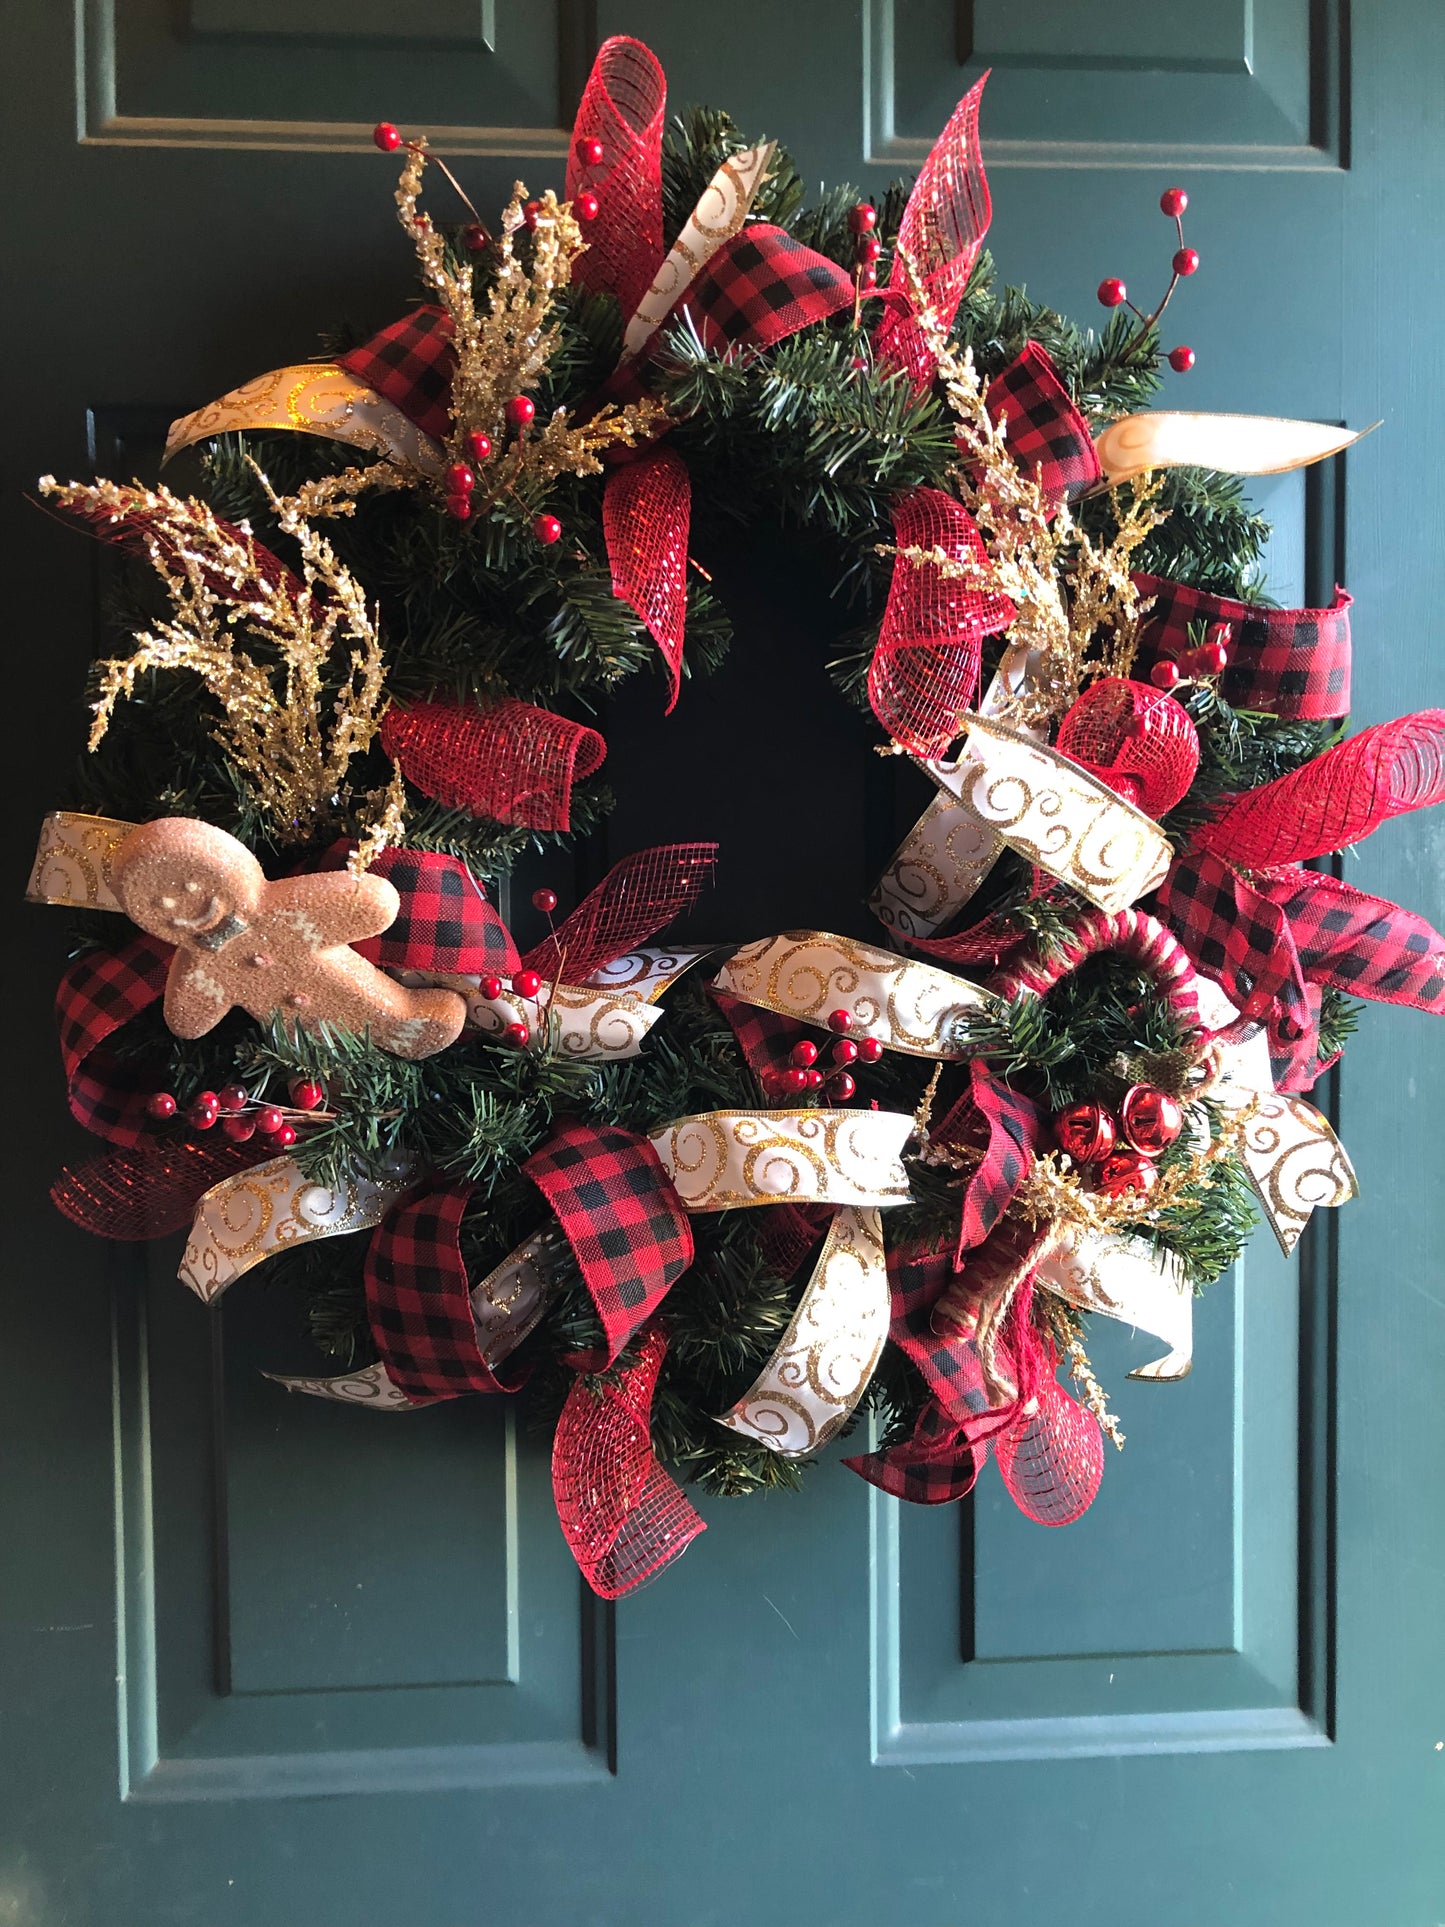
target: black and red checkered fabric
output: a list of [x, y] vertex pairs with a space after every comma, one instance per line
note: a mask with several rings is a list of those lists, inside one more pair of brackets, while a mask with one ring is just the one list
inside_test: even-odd
[[353, 947], [378, 965], [453, 974], [510, 974], [521, 967], [513, 938], [477, 880], [459, 859], [446, 853], [395, 848], [383, 851], [370, 863], [370, 873], [386, 878], [398, 891], [402, 904], [395, 922], [380, 936], [356, 943]]
[[1190, 648], [1190, 623], [1229, 622], [1233, 628], [1228, 664], [1220, 678], [1220, 693], [1231, 706], [1291, 719], [1318, 720], [1344, 717], [1350, 709], [1351, 665], [1350, 595], [1337, 587], [1333, 605], [1327, 609], [1275, 610], [1220, 597], [1146, 572], [1132, 578], [1142, 595], [1156, 599], [1141, 628], [1138, 674], [1142, 680], [1157, 659], [1176, 657]]
[[470, 1183], [427, 1180], [402, 1194], [372, 1233], [364, 1269], [369, 1328], [389, 1377], [408, 1398], [422, 1401], [517, 1390], [526, 1374], [505, 1383], [494, 1375], [481, 1354], [459, 1238], [463, 1213], [475, 1187]]
[[630, 1336], [656, 1308], [693, 1259], [693, 1239], [689, 1220], [661, 1160], [647, 1139], [620, 1128], [570, 1121], [521, 1167], [550, 1203], [570, 1244], [606, 1334], [608, 1364], [614, 1360]]
[[456, 364], [452, 322], [441, 308], [424, 304], [339, 358], [339, 365], [400, 409], [415, 425], [438, 440], [444, 440], [451, 429], [450, 400]]
[[84, 1127], [118, 1146], [133, 1149], [150, 1142], [153, 1134], [146, 1120], [145, 1101], [160, 1088], [157, 1078], [101, 1048], [107, 1038], [162, 997], [173, 948], [148, 935], [138, 935], [117, 951], [90, 949], [75, 959], [61, 977], [56, 996], [56, 1014], [71, 1111]]
[[757, 1077], [760, 1091], [771, 1096], [770, 1086], [773, 1079], [788, 1068], [790, 1053], [796, 1044], [808, 1036], [808, 1030], [798, 1020], [749, 1003], [711, 986], [708, 994], [730, 1026], [747, 1064]]
[[851, 304], [854, 294], [853, 280], [841, 267], [769, 223], [748, 225], [718, 249], [686, 294], [686, 300], [705, 345], [716, 350], [739, 346], [764, 349]]
[[921, 1405], [911, 1437], [878, 1452], [847, 1458], [842, 1462], [866, 1481], [893, 1496], [911, 1503], [929, 1505], [950, 1504], [964, 1497], [973, 1488], [987, 1456], [987, 1446], [974, 1450], [962, 1429], [934, 1398]]
[[1005, 436], [1010, 452], [1022, 470], [1037, 477], [1043, 494], [1053, 502], [1074, 501], [1102, 480], [1102, 470], [1087, 423], [1071, 399], [1045, 349], [1031, 340], [1019, 355], [990, 385], [985, 401], [993, 421], [1005, 418]]
[[1044, 1128], [1039, 1109], [1032, 1100], [993, 1075], [985, 1061], [972, 1060], [970, 1092], [939, 1125], [935, 1134], [944, 1144], [971, 1144], [983, 1147], [984, 1157], [965, 1188], [958, 1245], [958, 1263], [961, 1268], [966, 1252], [984, 1243], [998, 1224], [1028, 1170], [1030, 1157], [1042, 1143]]
[[1252, 886], [1251, 881], [1208, 852], [1191, 848], [1175, 860], [1157, 896], [1164, 917], [1198, 968], [1220, 985], [1243, 1014], [1260, 1021], [1273, 1017], [1298, 1036], [1309, 1027], [1309, 1007], [1299, 963], [1284, 912]]

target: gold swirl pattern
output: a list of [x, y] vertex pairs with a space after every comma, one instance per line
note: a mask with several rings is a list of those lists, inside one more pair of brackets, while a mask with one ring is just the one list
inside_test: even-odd
[[[564, 1057], [582, 1061], [612, 1061], [638, 1055], [645, 1037], [664, 1012], [645, 995], [601, 990], [589, 985], [545, 984], [536, 998], [526, 998], [505, 986], [497, 998], [482, 997], [479, 976], [398, 970], [392, 973], [403, 983], [456, 989], [466, 999], [468, 1027], [498, 1039], [510, 1023], [525, 1023], [534, 1042], [549, 1036], [551, 1048]], [[655, 995], [666, 986], [659, 983]]]
[[540, 1231], [517, 1247], [471, 1290], [470, 1298], [480, 1351], [488, 1368], [494, 1368], [531, 1332], [544, 1313], [552, 1286], [544, 1261], [550, 1238]]
[[110, 865], [115, 851], [135, 824], [69, 811], [52, 811], [43, 820], [25, 895], [32, 902], [121, 912], [121, 906], [110, 885]]
[[843, 1207], [836, 1214], [812, 1275], [787, 1332], [752, 1388], [717, 1422], [754, 1439], [785, 1458], [816, 1451], [842, 1428], [869, 1384], [888, 1333], [890, 1301], [880, 1217], [876, 1208]]
[[212, 1302], [236, 1279], [286, 1245], [339, 1235], [376, 1225], [404, 1186], [402, 1181], [380, 1184], [359, 1175], [339, 1189], [311, 1182], [292, 1158], [278, 1157], [227, 1178], [204, 1194], [198, 1205], [177, 1276], [205, 1302]]
[[397, 1412], [421, 1409], [422, 1402], [409, 1400], [396, 1386], [387, 1373], [384, 1364], [378, 1362], [363, 1369], [331, 1377], [311, 1377], [263, 1373], [265, 1377], [289, 1390], [376, 1411]]
[[585, 981], [588, 986], [615, 992], [625, 991], [652, 1003], [683, 973], [711, 953], [709, 948], [665, 947], [643, 947], [612, 960], [591, 974]]
[[963, 1058], [969, 1054], [969, 1019], [987, 1009], [992, 999], [981, 988], [936, 968], [855, 940], [817, 931], [794, 931], [743, 946], [718, 973], [715, 986], [745, 1002], [813, 1023], [824, 1023], [835, 1008], [849, 1011], [856, 1035], [874, 1036], [888, 1048], [924, 1058]]
[[164, 454], [165, 462], [188, 445], [225, 433], [261, 429], [291, 429], [349, 443], [428, 475], [439, 474], [446, 460], [443, 448], [390, 402], [334, 364], [302, 364], [281, 368], [256, 378], [171, 424]]
[[776, 144], [771, 142], [730, 155], [714, 175], [626, 326], [621, 357], [624, 361], [638, 354], [674, 307], [678, 299], [718, 248], [741, 229], [765, 176]]
[[890, 860], [868, 903], [882, 924], [907, 936], [930, 936], [974, 895], [1005, 846], [1002, 837], [953, 796], [940, 792]]
[[1123, 910], [1161, 883], [1172, 858], [1171, 847], [1158, 825], [1068, 758], [1000, 721], [980, 715], [969, 718], [969, 753], [953, 764], [930, 764], [930, 774], [988, 829], [997, 833], [1015, 851], [1066, 883], [1108, 914]]
[[1192, 1289], [1179, 1258], [1138, 1238], [1069, 1226], [1047, 1250], [1038, 1267], [1035, 1282], [1077, 1308], [1098, 1313], [1147, 1332], [1170, 1347], [1166, 1356], [1129, 1372], [1129, 1378], [1160, 1382], [1182, 1379], [1192, 1370]]
[[653, 1134], [650, 1140], [670, 1175], [684, 1209], [700, 1212], [759, 1206], [786, 1200], [816, 1201], [857, 1206], [901, 1204], [909, 1200], [908, 1178], [900, 1159], [914, 1124], [905, 1114], [880, 1111], [783, 1110], [762, 1112], [720, 1111], [686, 1117]]

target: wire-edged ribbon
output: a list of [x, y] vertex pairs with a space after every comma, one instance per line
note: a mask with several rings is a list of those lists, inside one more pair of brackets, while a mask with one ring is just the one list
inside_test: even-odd
[[382, 720], [379, 743], [417, 790], [449, 807], [513, 826], [562, 831], [571, 829], [572, 787], [599, 769], [606, 756], [606, 742], [596, 730], [536, 706], [513, 699], [469, 704], [434, 699], [405, 705], [393, 703]]
[[1072, 401], [1050, 356], [1040, 344], [1030, 340], [1017, 357], [990, 384], [985, 401], [991, 419], [1004, 423], [1006, 446], [1021, 470], [1036, 478], [1047, 502], [1073, 502], [1097, 485], [1102, 473], [1087, 422]]
[[1283, 719], [1317, 720], [1345, 717], [1351, 705], [1351, 597], [1339, 587], [1329, 608], [1280, 610], [1243, 603], [1158, 576], [1135, 573], [1134, 586], [1153, 604], [1140, 623], [1138, 673], [1141, 677], [1160, 660], [1175, 660], [1191, 648], [1190, 626], [1226, 622], [1232, 629], [1228, 662], [1219, 679], [1220, 694], [1232, 707], [1275, 715]]

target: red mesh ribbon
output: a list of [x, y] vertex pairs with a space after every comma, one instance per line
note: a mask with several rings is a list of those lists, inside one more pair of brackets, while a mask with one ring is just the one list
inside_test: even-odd
[[517, 1390], [525, 1374], [507, 1383], [497, 1378], [482, 1357], [470, 1297], [470, 1287], [458, 1240], [464, 1212], [475, 1187], [470, 1182], [429, 1180], [409, 1190], [393, 1205], [372, 1234], [364, 1269], [369, 1327], [389, 1377], [407, 1397], [421, 1401]]
[[[663, 257], [661, 149], [666, 93], [664, 70], [650, 50], [637, 39], [613, 35], [599, 49], [578, 108], [566, 175], [566, 194], [570, 200], [585, 187], [597, 192], [601, 205], [599, 215], [586, 229], [588, 247], [574, 266], [574, 278], [581, 286], [616, 296], [625, 324], [652, 282]], [[590, 137], [601, 140], [604, 155], [596, 167], [583, 165], [577, 143]]]
[[[999, 965], [1033, 942], [1032, 934], [1016, 908], [992, 912], [965, 931], [946, 937], [925, 939], [910, 935], [905, 939], [912, 947], [955, 966]], [[1049, 873], [1034, 869], [1029, 900], [1062, 900], [1064, 889]]]
[[1030, 1157], [1043, 1140], [1043, 1121], [1035, 1102], [993, 1076], [984, 1060], [972, 1061], [970, 1090], [939, 1124], [931, 1135], [944, 1146], [983, 1148], [983, 1157], [964, 1190], [957, 1258], [960, 1269], [969, 1250], [982, 1244], [994, 1231], [1028, 1170]]
[[1321, 720], [1346, 716], [1350, 707], [1351, 667], [1350, 595], [1338, 587], [1329, 609], [1274, 610], [1227, 599], [1163, 578], [1139, 572], [1133, 580], [1143, 595], [1156, 599], [1141, 628], [1139, 670], [1141, 676], [1159, 658], [1176, 658], [1191, 647], [1190, 623], [1229, 622], [1233, 629], [1228, 665], [1220, 677], [1220, 692], [1230, 705], [1290, 719]]
[[1030, 1519], [1047, 1526], [1069, 1525], [1086, 1511], [1098, 1493], [1103, 1473], [1103, 1438], [1097, 1419], [1068, 1394], [1051, 1374], [1040, 1384], [1037, 1409], [999, 1437], [993, 1446], [1001, 1477], [1016, 1505]]
[[685, 304], [706, 347], [720, 353], [739, 346], [762, 350], [841, 310], [854, 300], [854, 284], [848, 272], [774, 225], [757, 223], [748, 225], [718, 248], [687, 292]]
[[[392, 847], [381, 852], [370, 862], [370, 873], [387, 879], [397, 890], [401, 900], [397, 918], [382, 935], [353, 943], [351, 947], [380, 967], [457, 974], [511, 973], [521, 966], [514, 940], [478, 881], [460, 859], [447, 853]], [[326, 865], [340, 869], [356, 845], [345, 839], [327, 852]]]
[[1196, 845], [1251, 871], [1305, 861], [1363, 840], [1389, 818], [1445, 801], [1445, 710], [1427, 710], [1371, 727], [1285, 776], [1244, 794], [1195, 835]]
[[450, 402], [456, 363], [452, 321], [441, 308], [424, 304], [339, 358], [339, 365], [393, 404], [426, 434], [443, 441], [451, 430]]
[[521, 963], [547, 978], [565, 968], [569, 982], [584, 982], [593, 972], [645, 942], [696, 901], [715, 866], [718, 844], [698, 842], [653, 846], [621, 860], [545, 940], [526, 954]]
[[1087, 422], [1076, 408], [1045, 349], [1031, 340], [1019, 355], [990, 385], [985, 403], [992, 420], [1004, 418], [1007, 447], [1021, 469], [1038, 478], [1044, 496], [1052, 501], [1075, 500], [1101, 481], [1102, 470]]
[[190, 1226], [200, 1197], [224, 1178], [273, 1154], [273, 1146], [261, 1136], [241, 1145], [219, 1137], [200, 1141], [183, 1136], [153, 1137], [132, 1149], [113, 1145], [77, 1166], [65, 1168], [50, 1189], [51, 1202], [70, 1220], [93, 1235], [120, 1241], [143, 1241], [167, 1236]]
[[[959, 733], [960, 719], [977, 693], [984, 635], [1004, 629], [1014, 617], [1014, 606], [1004, 595], [983, 593], [972, 581], [951, 577], [932, 562], [917, 563], [900, 554], [895, 560], [885, 612], [868, 677], [868, 697], [875, 716], [894, 739], [913, 755], [939, 756]], [[973, 519], [957, 500], [935, 489], [918, 489], [899, 499], [892, 508], [895, 540], [899, 549], [939, 550], [949, 561], [986, 563], [985, 545]]]
[[934, 378], [934, 364], [914, 315], [902, 255], [910, 256], [921, 278], [927, 299], [945, 329], [951, 324], [991, 218], [991, 202], [978, 142], [978, 118], [985, 74], [965, 95], [936, 142], [915, 183], [900, 226], [887, 306], [873, 338], [878, 359], [904, 369], [920, 387]]
[[1096, 680], [1078, 698], [1060, 722], [1055, 747], [1100, 779], [1126, 800], [1155, 819], [1163, 816], [1186, 795], [1198, 769], [1200, 749], [1196, 727], [1181, 703], [1142, 684], [1119, 677]]
[[1022, 993], [1043, 994], [1091, 957], [1109, 952], [1132, 960], [1153, 977], [1184, 1031], [1192, 1036], [1203, 1036], [1195, 985], [1195, 971], [1190, 955], [1174, 935], [1152, 916], [1133, 908], [1113, 914], [1095, 911], [1078, 918], [1068, 942], [1052, 948], [1046, 958], [1035, 955], [1016, 960], [990, 978], [987, 986], [995, 995], [1009, 999]]
[[693, 1260], [693, 1242], [689, 1219], [655, 1150], [646, 1139], [618, 1127], [595, 1127], [575, 1121], [563, 1125], [547, 1145], [521, 1167], [550, 1203], [574, 1253], [607, 1337], [606, 1361], [611, 1364], [634, 1331], [647, 1319]]
[[390, 707], [379, 731], [382, 747], [419, 791], [449, 807], [521, 827], [568, 831], [573, 783], [593, 774], [607, 755], [605, 741], [596, 730], [525, 702], [509, 699], [485, 706], [432, 701]]
[[101, 1048], [107, 1038], [162, 997], [173, 948], [147, 935], [140, 935], [117, 951], [88, 950], [73, 961], [63, 975], [56, 994], [56, 1014], [71, 1111], [82, 1126], [120, 1147], [133, 1149], [153, 1143], [153, 1134], [146, 1117], [146, 1101], [160, 1086], [153, 1075]]
[[[129, 552], [148, 557], [153, 546], [169, 566], [175, 564], [181, 548], [181, 539], [164, 525], [161, 516], [140, 503], [117, 514], [103, 507], [90, 508], [64, 503], [55, 503], [60, 512], [82, 522], [95, 537]], [[218, 517], [215, 526], [225, 538], [250, 549], [258, 575], [269, 585], [283, 585], [292, 599], [301, 592], [301, 583], [277, 555], [245, 530]], [[195, 556], [206, 588], [227, 603], [233, 604], [238, 600], [235, 582], [207, 562], [204, 549], [188, 540], [187, 552]]]
[[602, 1598], [615, 1599], [637, 1590], [674, 1561], [706, 1526], [653, 1453], [650, 1429], [651, 1404], [666, 1349], [665, 1335], [655, 1326], [646, 1335], [638, 1361], [603, 1383], [579, 1377], [568, 1395], [554, 1438], [552, 1465], [554, 1497], [563, 1534], [590, 1588]]
[[658, 644], [670, 682], [667, 714], [675, 707], [679, 692], [685, 627], [691, 488], [686, 466], [674, 452], [659, 448], [609, 471], [603, 497], [603, 525], [614, 595], [630, 604]]

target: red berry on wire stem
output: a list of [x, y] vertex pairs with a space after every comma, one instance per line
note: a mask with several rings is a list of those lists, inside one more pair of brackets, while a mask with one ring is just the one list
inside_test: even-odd
[[556, 909], [558, 900], [556, 893], [549, 888], [541, 888], [533, 892], [531, 899], [534, 908], [540, 912], [549, 915]]
[[577, 156], [582, 165], [589, 167], [595, 167], [601, 164], [604, 156], [604, 148], [602, 140], [595, 136], [587, 136], [578, 140], [576, 147]]
[[160, 1091], [153, 1094], [147, 1099], [145, 1108], [147, 1116], [152, 1122], [159, 1123], [168, 1121], [176, 1115], [178, 1107], [175, 1097], [168, 1092]]
[[504, 410], [508, 424], [519, 429], [529, 426], [535, 418], [536, 408], [531, 398], [525, 395], [518, 395], [508, 400]]
[[232, 1142], [244, 1142], [252, 1138], [256, 1130], [256, 1121], [252, 1115], [227, 1115], [222, 1121], [223, 1134]]
[[849, 1065], [859, 1058], [859, 1046], [847, 1037], [840, 1037], [832, 1046], [830, 1054], [832, 1062], [840, 1067]]
[[861, 1061], [867, 1064], [875, 1064], [880, 1061], [884, 1053], [884, 1046], [881, 1040], [875, 1037], [863, 1037], [858, 1044], [858, 1054]]
[[1228, 666], [1229, 652], [1226, 646], [1217, 642], [1206, 642], [1201, 648], [1193, 653], [1193, 662], [1196, 675], [1219, 675]]
[[383, 152], [394, 152], [402, 145], [402, 137], [397, 127], [392, 123], [383, 121], [377, 124], [373, 130], [372, 138], [377, 148]]
[[857, 246], [857, 259], [862, 262], [876, 262], [881, 256], [883, 249], [881, 240], [874, 234], [868, 234], [859, 238]]
[[447, 512], [454, 520], [463, 521], [471, 518], [472, 508], [470, 495], [457, 493], [448, 495], [446, 499]]
[[778, 1081], [781, 1089], [790, 1094], [801, 1094], [808, 1086], [808, 1072], [804, 1069], [795, 1067], [786, 1070], [781, 1073]]
[[288, 1123], [283, 1123], [274, 1136], [274, 1141], [280, 1148], [288, 1148], [295, 1144], [297, 1137], [297, 1133], [294, 1127]]
[[819, 1054], [817, 1045], [810, 1040], [804, 1039], [793, 1046], [790, 1052], [790, 1063], [806, 1069], [815, 1063]]
[[240, 1112], [247, 1105], [248, 1095], [244, 1087], [235, 1083], [222, 1087], [217, 1100], [221, 1109], [230, 1113]]
[[1188, 196], [1185, 190], [1174, 187], [1165, 190], [1160, 199], [1160, 209], [1167, 217], [1178, 220], [1188, 206]]
[[573, 210], [579, 222], [590, 223], [598, 217], [601, 205], [599, 196], [591, 190], [585, 190], [574, 197]]
[[264, 1105], [257, 1112], [254, 1119], [256, 1131], [265, 1136], [274, 1136], [280, 1131], [286, 1120], [281, 1110], [273, 1105]]
[[877, 267], [871, 263], [865, 263], [857, 269], [857, 280], [859, 289], [866, 293], [875, 290], [877, 285]]
[[1101, 305], [1110, 308], [1116, 307], [1127, 301], [1127, 288], [1123, 280], [1117, 277], [1106, 277], [1098, 286], [1097, 297]]
[[490, 457], [492, 450], [491, 440], [483, 431], [473, 430], [466, 435], [466, 444], [473, 461], [479, 464], [484, 462]]
[[1198, 251], [1191, 247], [1182, 247], [1175, 252], [1172, 261], [1173, 273], [1182, 276], [1190, 276], [1196, 272], [1200, 264], [1200, 257]]
[[553, 545], [560, 539], [562, 532], [562, 523], [553, 515], [544, 513], [537, 516], [532, 525], [532, 531], [536, 540], [544, 545]]
[[840, 1034], [845, 1033], [852, 1028], [853, 1019], [850, 1012], [842, 1008], [838, 1008], [829, 1013], [826, 1021], [829, 1029]]
[[470, 223], [462, 231], [461, 238], [463, 245], [468, 252], [473, 254], [483, 252], [489, 243], [490, 237], [486, 229], [479, 223]]
[[1172, 658], [1162, 658], [1154, 664], [1149, 673], [1149, 680], [1153, 686], [1163, 691], [1169, 691], [1176, 687], [1182, 678], [1179, 662]]
[[807, 1088], [816, 1090], [822, 1087], [824, 1080], [822, 1072], [815, 1068], [809, 1070], [805, 1073]]
[[868, 233], [876, 226], [877, 218], [876, 208], [867, 202], [855, 205], [850, 211], [848, 218], [850, 228], [853, 233], [860, 235]]
[[1196, 357], [1192, 347], [1181, 345], [1170, 350], [1167, 358], [1170, 366], [1177, 373], [1189, 372], [1195, 364]]
[[529, 1028], [525, 1023], [514, 1022], [507, 1025], [503, 1032], [504, 1039], [513, 1046], [519, 1048], [525, 1047], [529, 1043], [531, 1034]]
[[534, 231], [541, 213], [541, 202], [534, 200], [528, 200], [523, 207], [523, 221], [528, 231]]
[[451, 495], [465, 495], [471, 493], [475, 485], [475, 478], [470, 467], [462, 463], [454, 463], [447, 468], [445, 476], [446, 491]]
[[203, 1091], [194, 1098], [187, 1109], [187, 1119], [196, 1129], [210, 1129], [215, 1125], [220, 1111], [219, 1099], [215, 1092]]
[[481, 997], [489, 1001], [493, 1001], [501, 997], [504, 987], [502, 977], [495, 975], [489, 975], [479, 978], [478, 990]]
[[318, 1110], [326, 1100], [323, 1086], [317, 1081], [309, 1079], [301, 1079], [292, 1082], [289, 1093], [293, 1104], [297, 1109], [308, 1112]]
[[541, 987], [542, 979], [535, 970], [523, 970], [514, 974], [512, 981], [513, 990], [521, 997], [530, 999], [536, 997]]
[[829, 1095], [840, 1101], [846, 1101], [852, 1098], [856, 1091], [856, 1081], [847, 1071], [837, 1071], [830, 1079], [828, 1085]]

